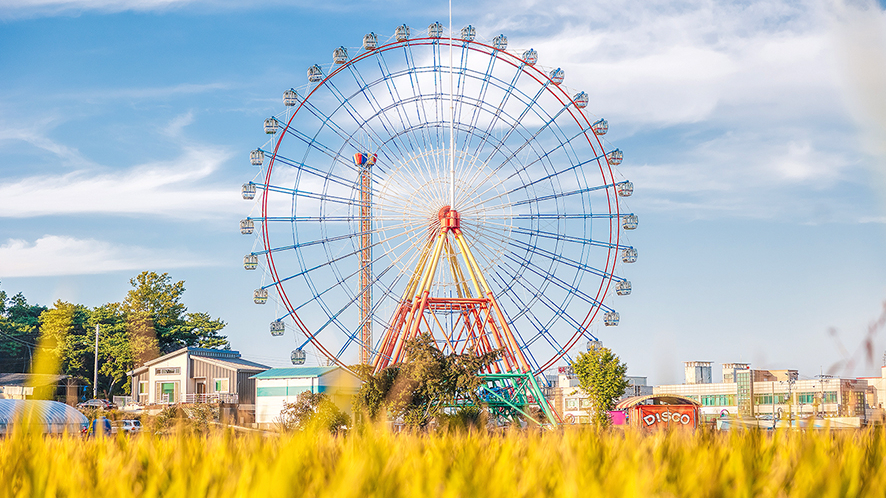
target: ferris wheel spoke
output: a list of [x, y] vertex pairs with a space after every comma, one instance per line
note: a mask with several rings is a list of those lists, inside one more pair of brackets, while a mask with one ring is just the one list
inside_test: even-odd
[[[399, 88], [391, 82], [395, 81], [384, 57], [382, 52], [376, 50], [375, 55], [386, 86], [393, 102], [403, 102], [404, 100], [399, 94]], [[412, 126], [408, 113], [402, 112], [400, 106], [396, 106], [397, 111], [397, 115], [400, 120], [401, 129]], [[407, 137], [407, 142], [413, 152], [416, 151], [416, 146], [412, 142], [411, 137]]]
[[356, 173], [360, 173], [351, 161], [344, 158], [336, 151], [321, 142], [314, 137], [310, 137], [290, 126], [287, 126], [283, 129], [285, 134], [295, 137], [309, 147], [327, 156], [347, 169], [350, 169]]
[[[508, 299], [513, 303], [515, 308], [520, 310], [517, 315], [510, 316], [512, 324], [524, 316], [536, 329], [537, 333], [528, 340], [523, 340], [521, 331], [517, 329], [517, 333], [521, 335], [521, 341], [526, 349], [540, 336], [544, 338], [551, 346], [561, 350], [563, 348], [556, 339], [549, 333], [548, 328], [538, 320], [537, 315], [530, 312], [530, 308], [527, 303], [516, 300], [514, 293], [507, 293]], [[544, 291], [525, 279], [519, 279], [519, 284], [527, 291], [535, 296], [556, 316], [560, 316], [568, 321], [577, 322], [568, 315], [563, 308], [545, 296]], [[499, 278], [497, 272], [495, 272], [496, 278]]]
[[598, 306], [607, 310], [612, 310], [601, 302], [591, 297], [579, 289], [573, 287], [551, 273], [542, 271], [534, 264], [527, 259], [506, 252], [504, 257], [518, 264], [526, 263], [524, 267], [541, 278], [545, 278], [549, 282], [555, 285], [561, 289], [581, 299], [590, 305]]
[[296, 250], [305, 248], [320, 244], [326, 244], [343, 240], [358, 238], [363, 235], [381, 233], [393, 230], [402, 230], [399, 235], [421, 228], [416, 222], [405, 222], [398, 225], [380, 228], [376, 228], [366, 231], [361, 231], [349, 232], [345, 234], [297, 243], [297, 244], [275, 247], [259, 251], [253, 251], [252, 254], [259, 255], [278, 252], [286, 250]]
[[[300, 223], [305, 222], [333, 223], [338, 222], [348, 222], [361, 221], [364, 219], [359, 215], [327, 215], [325, 216], [290, 216], [268, 217], [249, 217], [246, 219], [263, 222], [296, 222]], [[400, 221], [402, 217], [390, 215], [392, 216], [381, 216], [373, 217], [373, 219], [383, 221]]]
[[[317, 270], [337, 263], [341, 261], [352, 257], [362, 252], [364, 248], [361, 248], [356, 250], [334, 258], [330, 260], [295, 274], [270, 283], [262, 286], [263, 289], [269, 288]], [[373, 248], [381, 244], [390, 239], [391, 238], [386, 239], [374, 242], [366, 247]], [[419, 230], [424, 228], [419, 226], [410, 231]], [[402, 234], [397, 235], [390, 238], [401, 236]]]
[[269, 184], [258, 184], [249, 182], [258, 188], [265, 191], [290, 195], [315, 200], [324, 201], [351, 206], [362, 206], [361, 201], [345, 197], [326, 194], [320, 194], [308, 191], [287, 188]]
[[[416, 101], [416, 111], [418, 122], [430, 122], [425, 104], [426, 98], [422, 95], [421, 86], [418, 75], [418, 70], [415, 65], [412, 50], [412, 45], [407, 41], [403, 46], [407, 68], [409, 75], [409, 79], [413, 95], [419, 97]], [[434, 141], [432, 140], [428, 129], [422, 129], [422, 136], [424, 147], [428, 149], [433, 147]]]
[[[342, 146], [337, 154], [348, 145], [351, 145], [354, 151], [366, 152], [360, 144], [355, 141], [355, 135], [361, 131], [365, 132], [368, 139], [377, 146], [375, 150], [380, 150], [387, 145], [383, 138], [379, 136], [373, 128], [362, 125], [367, 122], [361, 115], [359, 111], [354, 107], [350, 99], [344, 96], [341, 92], [330, 79], [326, 86], [330, 92], [339, 102], [339, 107], [333, 111], [332, 115], [340, 109], [343, 109], [359, 127], [350, 134], [340, 126], [334, 124], [334, 120], [315, 106], [306, 104], [305, 107], [321, 121], [324, 126], [327, 126], [335, 132], [343, 141]], [[322, 131], [322, 125], [318, 133]]]
[[[527, 183], [524, 183], [502, 194], [500, 194], [490, 199], [485, 199], [484, 201], [492, 200], [496, 198], [517, 193], [522, 190], [526, 190], [543, 182], [548, 181], [565, 173], [573, 171], [593, 162], [597, 161], [603, 158], [605, 156], [601, 155], [588, 160], [574, 164], [562, 170], [552, 173]], [[610, 188], [616, 184], [608, 184], [592, 188], [592, 190], [598, 190], [602, 188]], [[505, 179], [509, 180], [518, 173], [516, 172]], [[531, 202], [535, 199], [533, 198], [527, 201]], [[467, 207], [470, 208], [477, 204], [474, 204]]]
[[610, 249], [617, 249], [626, 247], [626, 246], [594, 239], [576, 237], [554, 232], [537, 229], [521, 227], [513, 227], [512, 231], [518, 234], [539, 237], [559, 241], [576, 243], [582, 245], [595, 246]]
[[[338, 317], [354, 304], [362, 297], [363, 293], [369, 290], [373, 286], [369, 285], [360, 292], [355, 295], [343, 306], [335, 313], [327, 312], [329, 319], [312, 334], [305, 343], [306, 344], [314, 339], [331, 324], [338, 322]], [[407, 254], [412, 253], [413, 255], [411, 259], [415, 257], [413, 250], [402, 251], [400, 256], [389, 264], [388, 266], [376, 275], [372, 282], [373, 285], [380, 280], [387, 272], [396, 267], [402, 258]], [[342, 286], [349, 278], [360, 274], [365, 267], [362, 267], [344, 279], [320, 293], [316, 293], [314, 298], [301, 306], [304, 306], [313, 301], [322, 301], [321, 297], [326, 293], [338, 286]], [[346, 327], [344, 327], [345, 333], [348, 337], [338, 354], [341, 355], [356, 338], [359, 327], [354, 330], [354, 332], [346, 331]], [[396, 284], [406, 273], [401, 273], [396, 277], [392, 286]], [[375, 312], [383, 301], [379, 300], [371, 309]], [[380, 257], [372, 261], [374, 263], [379, 261]], [[393, 292], [392, 287], [389, 287], [389, 291]], [[376, 314], [371, 312], [370, 317]], [[417, 244], [413, 243], [413, 247]]]
[[[495, 65], [496, 57], [490, 57], [483, 75], [480, 79], [480, 88], [477, 99], [478, 101], [483, 102], [486, 100], [486, 95], [493, 77], [492, 72]], [[473, 106], [471, 117], [468, 126], [471, 130], [477, 127], [477, 121], [481, 115], [479, 106]], [[467, 134], [461, 146], [461, 150], [469, 150], [474, 134]], [[463, 64], [461, 65], [462, 71], [467, 77], [467, 59], [470, 51], [463, 49]], [[461, 120], [461, 114], [463, 105], [460, 100], [459, 111], [459, 120]], [[511, 83], [515, 83], [519, 73], [518, 71]]]
[[[560, 144], [548, 150], [531, 161], [523, 164], [503, 180], [506, 181], [513, 179], [514, 177], [527, 171], [541, 161], [548, 159], [556, 152], [563, 148], [577, 138], [582, 136], [591, 129], [588, 128], [581, 131], [566, 141], [561, 141]], [[548, 175], [530, 183], [525, 183], [518, 187], [512, 190], [496, 196], [491, 199], [484, 199], [484, 201], [490, 200], [522, 190], [541, 182], [558, 176], [567, 172], [569, 172], [603, 158], [605, 156], [601, 155], [590, 160], [574, 163], [571, 167]], [[485, 191], [479, 192], [473, 191], [471, 201], [482, 198], [483, 195], [489, 192], [489, 187]]]
[[[336, 288], [348, 288], [343, 285], [353, 277], [358, 275], [368, 266], [370, 267], [382, 260], [385, 255], [374, 258], [369, 265], [361, 266], [347, 276], [336, 281], [335, 284], [320, 292], [315, 292], [314, 298], [298, 307], [294, 308], [292, 312], [297, 312], [307, 305], [316, 300], [320, 300], [322, 296]], [[414, 249], [421, 241], [413, 237], [398, 244], [395, 248], [405, 245], [407, 242], [411, 242], [411, 246], [403, 251], [399, 257], [394, 260], [384, 269], [380, 272], [377, 272], [375, 279], [371, 282], [375, 285], [388, 271], [397, 266], [403, 257], [407, 254], [411, 254], [409, 261], [412, 261], [417, 255]], [[393, 292], [393, 286], [403, 275], [399, 275], [395, 280], [387, 289], [386, 295]], [[380, 299], [377, 305], [381, 304], [384, 301]], [[355, 298], [348, 304], [353, 304]]]
[[618, 277], [611, 273], [607, 272], [573, 259], [552, 252], [539, 247], [533, 247], [525, 242], [514, 239], [509, 243], [518, 249], [530, 251], [554, 262], [559, 263], [563, 263], [573, 268], [604, 278], [612, 278], [618, 280], [625, 280], [622, 278]]
[[[485, 131], [484, 136], [491, 136], [494, 128], [509, 99], [517, 89], [517, 83], [522, 73], [523, 75], [522, 64], [515, 73], [511, 80], [510, 84], [506, 87], [501, 100]], [[477, 156], [485, 145], [486, 141], [481, 139], [481, 142], [475, 147], [472, 155]], [[491, 72], [491, 67], [487, 69]], [[495, 58], [494, 53], [491, 57]], [[499, 142], [504, 142], [504, 139]]]
[[274, 162], [279, 161], [286, 165], [310, 174], [326, 181], [330, 181], [348, 189], [352, 189], [356, 187], [359, 179], [359, 172], [355, 172], [354, 178], [345, 178], [331, 171], [326, 171], [299, 161], [293, 160], [279, 154], [274, 155]]
[[[325, 129], [328, 129], [340, 137], [343, 142], [341, 149], [348, 145], [352, 145], [355, 151], [359, 151], [359, 146], [352, 143], [353, 132], [350, 134], [341, 127], [331, 116], [326, 114], [316, 106], [307, 101], [302, 106], [320, 121], [321, 124], [312, 140], [316, 141], [316, 137]], [[347, 114], [359, 125], [361, 122], [353, 113], [357, 111], [352, 106], [348, 105], [348, 101], [342, 97], [333, 83], [330, 80], [325, 86], [329, 91], [339, 102], [339, 106], [330, 114], [334, 115], [339, 109], [344, 109]], [[374, 137], [369, 139], [374, 141]]]
[[[356, 65], [350, 63], [348, 67], [356, 82], [359, 88], [357, 93], [361, 94], [366, 101], [372, 111], [373, 115], [364, 122], [370, 123], [373, 118], [377, 118], [387, 136], [394, 136], [396, 127], [394, 123], [387, 114], [381, 112], [384, 107], [372, 90], [375, 84], [368, 84]], [[413, 150], [413, 147], [399, 139], [397, 141], [393, 141], [394, 155], [405, 156], [407, 150]]]

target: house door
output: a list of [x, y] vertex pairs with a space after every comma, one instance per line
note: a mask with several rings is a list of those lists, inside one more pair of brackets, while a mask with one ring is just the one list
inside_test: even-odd
[[196, 394], [198, 395], [202, 395], [206, 393], [206, 383], [204, 382], [197, 382], [196, 385]]
[[161, 384], [161, 398], [162, 402], [171, 403], [175, 403], [175, 382], [165, 382]]

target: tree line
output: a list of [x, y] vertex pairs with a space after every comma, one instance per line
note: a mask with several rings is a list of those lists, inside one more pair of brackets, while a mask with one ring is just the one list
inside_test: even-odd
[[98, 391], [107, 397], [117, 394], [130, 394], [131, 384], [127, 382], [126, 372], [146, 361], [186, 346], [229, 349], [228, 339], [220, 333], [227, 323], [204, 312], [190, 313], [180, 299], [185, 291], [184, 281], [174, 282], [168, 274], [145, 271], [130, 280], [131, 288], [121, 302], [108, 303], [94, 308], [58, 300], [50, 307], [29, 303], [21, 291], [10, 298], [4, 290], [0, 290], [0, 372], [28, 372], [38, 351], [52, 354], [59, 365], [60, 373], [81, 378], [88, 387], [92, 388], [95, 354], [95, 327], [99, 326], [98, 365]]

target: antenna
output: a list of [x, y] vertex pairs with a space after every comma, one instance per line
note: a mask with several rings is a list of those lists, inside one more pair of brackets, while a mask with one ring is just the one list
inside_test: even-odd
[[453, 86], [454, 82], [453, 73], [453, 53], [452, 8], [452, 0], [449, 0], [449, 54], [450, 84], [449, 104], [450, 106], [450, 180], [450, 209], [455, 209], [454, 198], [455, 169], [454, 146], [454, 115], [453, 94], [454, 90]]

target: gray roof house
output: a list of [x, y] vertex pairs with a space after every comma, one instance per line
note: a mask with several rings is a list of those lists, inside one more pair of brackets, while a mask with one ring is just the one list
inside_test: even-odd
[[131, 379], [133, 400], [145, 405], [209, 402], [216, 402], [237, 404], [241, 410], [254, 410], [255, 398], [255, 382], [251, 377], [269, 369], [269, 367], [258, 363], [243, 359], [238, 351], [209, 349], [194, 347], [186, 347], [146, 362], [141, 366], [126, 373]]

